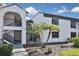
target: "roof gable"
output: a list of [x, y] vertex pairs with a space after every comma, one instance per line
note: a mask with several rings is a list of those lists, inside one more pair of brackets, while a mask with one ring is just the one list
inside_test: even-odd
[[12, 4], [10, 5], [5, 6], [1, 8], [0, 9], [1, 9], [13, 6], [15, 5], [24, 11], [26, 12], [24, 13], [29, 13], [17, 4]]

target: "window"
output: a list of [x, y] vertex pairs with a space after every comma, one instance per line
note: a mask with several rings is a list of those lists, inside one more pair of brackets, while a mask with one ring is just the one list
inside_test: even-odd
[[7, 15], [6, 13], [5, 19], [8, 20], [14, 20], [14, 15], [10, 13], [8, 13]]
[[59, 25], [59, 20], [56, 18], [52, 18], [52, 24], [55, 23], [53, 24]]
[[4, 26], [22, 26], [22, 20], [20, 14], [19, 14], [15, 12], [7, 12], [6, 14], [5, 12], [4, 19]]
[[59, 32], [52, 32], [52, 38], [59, 38]]
[[72, 21], [71, 22], [71, 28], [76, 28], [76, 22]]
[[79, 28], [79, 22], [78, 24], [78, 30]]
[[76, 37], [76, 32], [71, 32], [71, 37]]
[[32, 28], [33, 22], [32, 20], [27, 20], [26, 23], [26, 28], [27, 26], [26, 30], [28, 30]]

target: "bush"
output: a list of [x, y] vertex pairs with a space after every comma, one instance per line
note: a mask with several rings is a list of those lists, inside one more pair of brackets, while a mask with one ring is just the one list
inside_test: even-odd
[[79, 37], [74, 37], [73, 39], [72, 37], [72, 42], [73, 42], [75, 47], [79, 47]]
[[70, 43], [68, 42], [72, 42], [72, 38], [67, 38], [67, 42]]
[[64, 45], [59, 46], [62, 48], [63, 48], [67, 47]]
[[2, 44], [0, 47], [0, 56], [10, 56], [12, 54], [13, 46], [10, 44]]
[[50, 47], [48, 47], [48, 52], [52, 53], [50, 52], [52, 52], [52, 48]]

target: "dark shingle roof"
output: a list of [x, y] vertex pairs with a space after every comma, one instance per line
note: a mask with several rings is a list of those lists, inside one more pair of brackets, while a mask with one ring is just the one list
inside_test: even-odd
[[47, 17], [52, 17], [50, 18], [54, 17], [60, 19], [64, 19], [66, 20], [77, 21], [78, 23], [79, 19], [77, 18], [75, 18], [63, 16], [51, 14], [47, 13], [43, 13], [44, 16]]

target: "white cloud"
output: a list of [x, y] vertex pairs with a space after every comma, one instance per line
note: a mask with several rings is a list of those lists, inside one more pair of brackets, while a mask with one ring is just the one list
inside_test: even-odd
[[58, 12], [55, 13], [60, 13], [69, 12], [69, 10], [66, 10], [68, 9], [64, 6], [62, 6], [62, 8], [56, 11]]
[[29, 7], [25, 9], [28, 13], [29, 11], [28, 16], [30, 19], [39, 12], [34, 8], [32, 7]]
[[79, 6], [75, 7], [70, 11], [73, 12], [79, 13]]
[[33, 7], [29, 7], [25, 9], [27, 12], [30, 12], [28, 13], [34, 15], [39, 12], [34, 8]]

